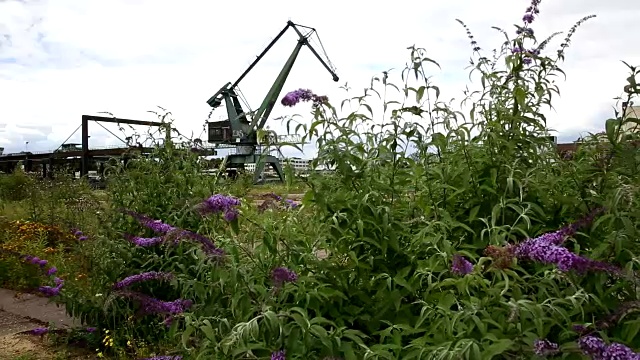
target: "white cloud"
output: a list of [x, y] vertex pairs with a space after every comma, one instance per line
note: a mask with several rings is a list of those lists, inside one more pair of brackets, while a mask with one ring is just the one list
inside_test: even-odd
[[[235, 80], [289, 20], [316, 28], [341, 80], [336, 84], [308, 50], [304, 49], [295, 65], [283, 92], [302, 87], [326, 94], [335, 102], [345, 96], [337, 87], [347, 81], [357, 92], [367, 86], [371, 76], [392, 67], [400, 70], [408, 59], [407, 47], [413, 44], [427, 49], [430, 56], [441, 64], [443, 71], [433, 68], [435, 82], [442, 88], [444, 98], [459, 97], [467, 79], [466, 65], [470, 54], [469, 40], [455, 18], [463, 19], [471, 29], [482, 47], [488, 50], [500, 45], [502, 35], [491, 29], [494, 25], [512, 31], [528, 4], [524, 1], [497, 0], [399, 1], [392, 6], [385, 2], [328, 0], [317, 4], [286, 0], [275, 3], [253, 0], [224, 4], [201, 0], [172, 1], [168, 0], [48, 0], [32, 1], [0, 0], [0, 34], [10, 34], [10, 41], [0, 42], [0, 121], [9, 125], [0, 135], [6, 151], [21, 151], [26, 140], [32, 149], [56, 148], [79, 125], [81, 115], [109, 111], [119, 117], [152, 120], [155, 116], [146, 112], [160, 105], [172, 111], [178, 128], [187, 135], [199, 136], [210, 109], [205, 101], [226, 82]], [[556, 99], [554, 112], [549, 112], [550, 126], [565, 134], [598, 129], [603, 120], [601, 114], [615, 104], [611, 99], [619, 94], [626, 76], [626, 69], [619, 59], [640, 65], [640, 48], [633, 43], [640, 28], [636, 14], [640, 14], [640, 1], [615, 0], [605, 3], [593, 0], [565, 0], [541, 3], [541, 18], [534, 23], [536, 33], [543, 36], [556, 31], [567, 31], [580, 17], [594, 13], [599, 16], [584, 24], [575, 35], [563, 66], [568, 78], [561, 86], [561, 98]], [[289, 32], [239, 86], [254, 108], [258, 107], [295, 44], [295, 33]], [[91, 135], [93, 144], [118, 142], [103, 129], [93, 125]], [[276, 106], [271, 117], [305, 111], [304, 106], [292, 110]], [[21, 124], [37, 125], [38, 135], [24, 128]], [[45, 140], [38, 140], [46, 130], [45, 126], [52, 127]], [[280, 124], [271, 122], [271, 128], [282, 131]], [[223, 115], [223, 109], [219, 109], [212, 119]], [[111, 131], [118, 131], [114, 125], [104, 125]]]

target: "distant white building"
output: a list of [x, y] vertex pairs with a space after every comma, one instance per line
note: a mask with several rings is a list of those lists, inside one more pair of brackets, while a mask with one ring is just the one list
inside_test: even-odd
[[294, 172], [299, 174], [303, 173], [307, 173], [310, 171], [310, 167], [312, 160], [308, 159], [303, 159], [295, 157], [291, 158], [283, 159], [281, 159], [283, 166], [287, 166], [287, 165], [292, 167]]

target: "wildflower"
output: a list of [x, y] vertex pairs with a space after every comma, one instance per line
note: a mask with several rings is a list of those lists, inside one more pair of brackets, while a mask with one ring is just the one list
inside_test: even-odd
[[86, 330], [84, 331], [87, 331], [89, 333], [93, 333], [98, 330], [94, 327], [88, 327], [84, 329]]
[[299, 205], [300, 204], [294, 201], [289, 199], [285, 199], [285, 204], [291, 208], [297, 208]]
[[47, 334], [49, 331], [49, 329], [42, 327], [38, 327], [40, 328], [36, 328], [29, 331], [30, 334], [35, 335], [39, 335], [41, 336]]
[[584, 354], [592, 357], [593, 358], [600, 358], [605, 349], [606, 345], [603, 340], [594, 336], [583, 336], [578, 341], [578, 345], [580, 349]]
[[613, 343], [606, 345], [604, 341], [597, 337], [589, 335], [582, 337], [577, 341], [580, 349], [584, 354], [589, 356], [593, 359], [620, 360], [636, 360], [640, 358], [640, 354], [635, 352], [625, 345], [618, 343]]
[[181, 360], [183, 359], [182, 356], [153, 356], [155, 357], [139, 359], [140, 360]]
[[144, 247], [148, 247], [156, 245], [162, 243], [164, 239], [161, 237], [157, 237], [147, 238], [129, 235], [130, 234], [124, 234], [125, 238], [137, 246]]
[[278, 267], [273, 269], [271, 275], [273, 281], [277, 286], [281, 286], [284, 282], [293, 282], [297, 281], [298, 277], [296, 273], [288, 268], [282, 267]]
[[558, 344], [557, 344], [545, 339], [540, 340], [540, 339], [534, 341], [534, 351], [537, 355], [541, 356], [545, 356], [557, 353], [558, 351]]
[[541, 0], [532, 0], [530, 5], [526, 10], [524, 15], [522, 19], [525, 24], [527, 25], [531, 24], [534, 20], [535, 19], [535, 15], [539, 14], [539, 7]]
[[53, 267], [49, 268], [46, 273], [47, 276], [51, 276], [55, 274], [56, 272], [57, 274], [57, 269], [54, 265]]
[[147, 295], [135, 292], [122, 291], [119, 293], [123, 296], [139, 302], [141, 307], [141, 312], [147, 314], [178, 314], [183, 312], [192, 306], [192, 300], [187, 300], [179, 299], [172, 301], [164, 301], [153, 298]]
[[83, 234], [83, 232], [79, 230], [75, 230], [74, 233], [75, 236], [78, 237], [82, 236]]
[[307, 89], [298, 89], [288, 93], [283, 97], [281, 101], [282, 105], [291, 107], [297, 105], [301, 101], [312, 101], [314, 106], [319, 106], [323, 104], [328, 102], [328, 98], [325, 96], [321, 96], [314, 94], [311, 90]]
[[271, 356], [271, 360], [286, 360], [285, 352], [284, 350], [280, 350], [280, 351], [273, 352]]
[[228, 222], [231, 222], [237, 219], [238, 215], [238, 211], [235, 209], [227, 209], [229, 210], [225, 210], [223, 218]]
[[[134, 211], [124, 210], [125, 213], [131, 216], [135, 219], [142, 225], [161, 235], [174, 238], [174, 243], [178, 243], [181, 238], [186, 237], [200, 242], [203, 246], [204, 252], [213, 257], [219, 257], [224, 255], [224, 251], [216, 247], [214, 243], [209, 238], [191, 231], [178, 228], [162, 222], [163, 221], [152, 219], [144, 215], [133, 212]], [[150, 241], [140, 240], [143, 238], [138, 238], [139, 242], [147, 246], [161, 242], [161, 240], [149, 240]], [[133, 237], [132, 236], [131, 241], [135, 241]], [[156, 239], [154, 238], [147, 238], [150, 239]]]
[[40, 292], [47, 297], [52, 297], [56, 296], [60, 294], [61, 288], [63, 286], [50, 287], [52, 286], [40, 286], [39, 289]]
[[574, 223], [552, 232], [546, 233], [536, 238], [528, 240], [516, 246], [514, 253], [516, 257], [543, 263], [554, 264], [563, 272], [574, 270], [580, 273], [583, 273], [589, 270], [598, 270], [614, 272], [619, 272], [619, 270], [611, 265], [588, 259], [572, 253], [567, 249], [560, 246], [568, 236], [573, 235], [581, 227], [586, 225], [592, 221], [595, 216], [602, 209], [598, 209], [582, 219]]
[[139, 282], [154, 280], [168, 280], [174, 277], [171, 273], [157, 272], [153, 271], [151, 272], [147, 272], [130, 276], [113, 285], [114, 290], [120, 289], [131, 286], [133, 284]]
[[159, 220], [155, 220], [148, 217], [144, 215], [133, 212], [134, 211], [124, 210], [125, 213], [131, 216], [136, 220], [143, 226], [148, 228], [153, 231], [159, 234], [165, 234], [176, 229], [176, 228], [170, 225], [164, 223]]
[[453, 256], [453, 258], [451, 270], [454, 274], [461, 275], [465, 275], [473, 271], [473, 264], [467, 260], [467, 259], [460, 255], [457, 254]]
[[82, 236], [81, 236], [77, 239], [80, 241], [84, 241], [88, 240], [88, 237], [84, 235]]
[[514, 54], [520, 53], [524, 50], [521, 47], [517, 46], [513, 48], [512, 47], [511, 52]]
[[240, 201], [236, 198], [231, 196], [226, 196], [221, 194], [217, 194], [210, 197], [202, 202], [196, 208], [202, 216], [211, 213], [225, 213], [232, 210], [236, 207], [240, 205]]
[[531, 24], [534, 20], [534, 15], [530, 13], [525, 13], [525, 14], [522, 19], [524, 23]]

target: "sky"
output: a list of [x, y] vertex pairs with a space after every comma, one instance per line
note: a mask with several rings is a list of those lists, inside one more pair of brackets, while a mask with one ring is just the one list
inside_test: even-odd
[[[392, 68], [391, 81], [399, 81], [399, 72], [410, 58], [407, 47], [414, 45], [427, 49], [428, 55], [442, 65], [429, 70], [445, 99], [460, 99], [465, 86], [479, 86], [469, 83], [467, 65], [472, 52], [465, 31], [454, 19], [460, 18], [470, 27], [483, 49], [500, 47], [504, 37], [490, 27], [497, 26], [512, 32], [513, 24], [519, 24], [528, 2], [524, 0], [435, 0], [431, 1], [397, 0], [393, 6], [388, 2], [326, 0], [320, 3], [283, 0], [272, 2], [253, 0], [218, 3], [202, 0], [0, 0], [0, 145], [7, 152], [52, 150], [67, 139], [80, 124], [81, 115], [97, 115], [107, 111], [120, 118], [157, 120], [152, 112], [160, 106], [171, 111], [176, 128], [184, 135], [205, 138], [203, 126], [211, 110], [205, 101], [227, 82], [233, 82], [289, 21], [316, 28], [331, 63], [337, 68], [340, 81], [336, 83], [308, 49], [303, 49], [281, 94], [299, 88], [308, 88], [319, 94], [328, 95], [334, 104], [348, 96], [340, 87], [346, 83], [358, 94], [368, 85], [371, 77]], [[640, 31], [640, 1], [544, 0], [540, 7], [540, 17], [532, 24], [540, 39], [556, 31], [566, 31], [584, 15], [598, 15], [578, 29], [567, 52], [567, 59], [562, 66], [568, 78], [560, 82], [561, 96], [547, 114], [550, 127], [557, 130], [560, 143], [574, 141], [581, 133], [601, 131], [605, 119], [613, 116], [614, 97], [620, 95], [629, 71], [620, 60], [640, 66], [640, 47], [637, 42]], [[258, 107], [296, 43], [295, 33], [290, 30], [239, 85], [253, 109]], [[115, 145], [121, 142], [104, 129], [95, 125], [90, 128], [90, 146]], [[300, 113], [303, 121], [310, 122], [310, 104], [290, 109], [277, 104], [271, 117]], [[279, 121], [273, 120], [267, 124], [281, 135], [287, 131]], [[307, 145], [303, 154], [287, 153], [309, 158], [313, 156], [314, 145]], [[223, 106], [212, 114], [211, 120], [222, 120], [225, 114]], [[559, 36], [548, 49], [554, 52], [564, 36]], [[116, 126], [105, 124], [106, 128], [122, 138]], [[80, 142], [78, 130], [67, 142]]]

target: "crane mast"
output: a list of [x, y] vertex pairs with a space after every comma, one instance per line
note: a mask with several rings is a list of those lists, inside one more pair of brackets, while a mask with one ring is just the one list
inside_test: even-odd
[[[285, 179], [280, 162], [275, 156], [256, 153], [258, 143], [257, 134], [265, 125], [274, 107], [295, 62], [303, 46], [308, 47], [315, 56], [330, 74], [333, 80], [337, 82], [339, 78], [328, 62], [324, 60], [308, 40], [310, 35], [314, 33], [315, 29], [293, 23], [289, 20], [287, 24], [241, 75], [234, 83], [228, 82], [206, 102], [214, 109], [220, 106], [224, 103], [228, 117], [226, 121], [208, 122], [208, 142], [222, 145], [235, 147], [237, 153], [228, 155], [225, 160], [227, 169], [244, 169], [245, 164], [257, 164], [254, 173], [254, 182], [260, 182], [265, 165], [271, 165], [282, 182]], [[298, 35], [297, 44], [257, 110], [251, 114], [245, 112], [238, 96], [238, 85], [275, 44], [291, 27]], [[305, 28], [311, 30], [307, 35], [303, 34], [300, 28]]]

